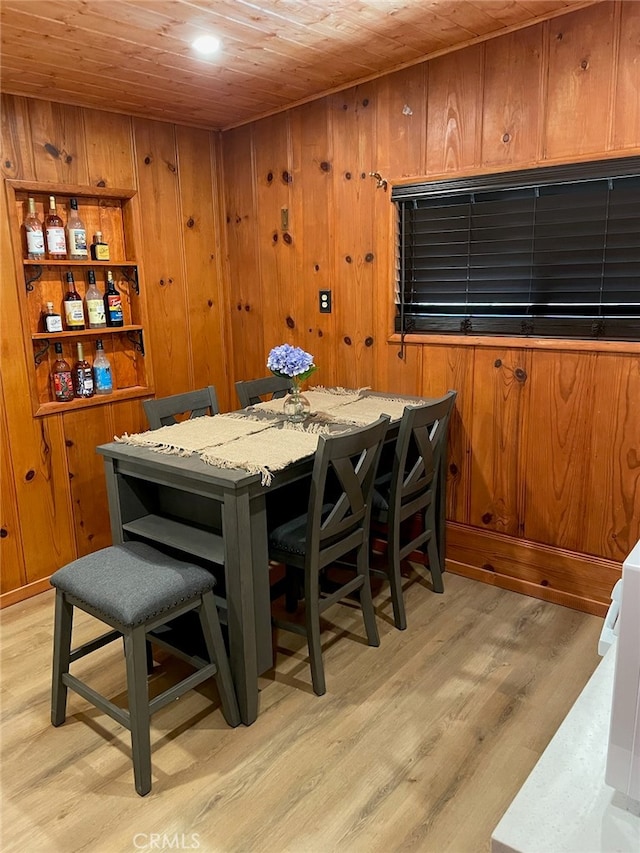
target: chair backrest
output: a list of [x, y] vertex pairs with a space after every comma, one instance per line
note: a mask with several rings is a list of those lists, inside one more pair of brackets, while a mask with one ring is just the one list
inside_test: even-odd
[[242, 380], [235, 383], [236, 390], [241, 407], [245, 408], [251, 405], [256, 405], [263, 402], [263, 397], [267, 399], [271, 399], [284, 397], [291, 389], [291, 379], [274, 376], [270, 376], [253, 380]]
[[177, 415], [188, 415], [180, 420], [185, 420], [207, 415], [214, 415], [220, 413], [215, 386], [209, 386], [204, 388], [165, 397], [144, 401], [143, 405], [151, 430], [164, 426], [176, 424], [178, 420]]
[[306, 553], [308, 560], [316, 560], [318, 570], [363, 545], [367, 552], [371, 511], [371, 500], [376, 471], [383, 442], [388, 428], [389, 416], [384, 415], [371, 425], [342, 435], [320, 436], [313, 469], [309, 503]]
[[395, 450], [389, 497], [389, 524], [399, 523], [433, 502], [435, 489], [439, 479], [437, 475], [447, 435], [450, 416], [457, 395], [457, 391], [449, 391], [444, 397], [421, 406], [405, 408], [401, 422]]

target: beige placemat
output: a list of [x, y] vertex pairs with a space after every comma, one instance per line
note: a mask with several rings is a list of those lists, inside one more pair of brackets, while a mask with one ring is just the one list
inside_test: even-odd
[[[361, 392], [356, 390], [340, 389], [326, 389], [319, 387], [309, 389], [301, 392], [309, 401], [312, 413], [331, 413], [336, 409], [359, 399]], [[252, 409], [273, 412], [283, 414], [284, 398], [277, 398], [251, 407]]]
[[272, 474], [303, 458], [314, 454], [316, 450], [320, 431], [305, 431], [287, 424], [282, 428], [270, 428], [257, 435], [246, 436], [215, 447], [207, 448], [200, 454], [202, 459], [213, 466], [245, 470], [250, 473], [261, 474], [262, 485], [269, 486], [272, 480]]
[[220, 415], [199, 417], [176, 424], [136, 434], [124, 434], [114, 439], [118, 442], [149, 448], [163, 453], [187, 456], [215, 446], [266, 430], [272, 427], [273, 423], [248, 416], [239, 417], [232, 414], [222, 414]]
[[406, 406], [412, 405], [416, 406], [423, 405], [421, 401], [410, 402], [396, 398], [386, 398], [375, 396], [367, 396], [348, 403], [332, 413], [335, 418], [341, 421], [362, 426], [375, 422], [382, 414], [388, 414], [392, 421], [400, 420]]

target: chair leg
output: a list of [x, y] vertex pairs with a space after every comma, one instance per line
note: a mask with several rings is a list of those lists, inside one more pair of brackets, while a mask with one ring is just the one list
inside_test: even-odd
[[202, 597], [202, 601], [199, 611], [199, 617], [210, 661], [215, 662], [217, 668], [216, 681], [225, 719], [230, 726], [235, 727], [241, 723], [235, 690], [219, 621], [213, 593], [208, 591]]
[[429, 562], [429, 569], [431, 573], [433, 589], [435, 593], [444, 593], [444, 588], [442, 574], [436, 539], [435, 535], [432, 535], [428, 542], [427, 551]]
[[305, 604], [305, 618], [306, 632], [313, 686], [314, 691], [318, 696], [326, 694], [326, 686], [322, 656], [320, 625], [320, 595], [318, 570], [314, 567], [310, 572], [308, 568], [305, 572], [305, 586], [304, 590]]
[[53, 726], [58, 726], [65, 722], [68, 689], [62, 680], [63, 674], [69, 673], [73, 616], [73, 606], [69, 603], [61, 589], [56, 589], [54, 629], [52, 679], [51, 714], [51, 721]]
[[394, 622], [397, 629], [402, 630], [407, 629], [406, 611], [404, 603], [402, 586], [401, 565], [399, 554], [400, 549], [399, 534], [399, 530], [395, 532], [389, 527], [388, 551], [387, 549], [388, 573], [394, 617]]
[[368, 548], [363, 546], [358, 555], [358, 573], [362, 578], [362, 585], [360, 588], [360, 601], [367, 638], [370, 646], [379, 646], [380, 643], [371, 589], [368, 555]]
[[147, 679], [146, 636], [144, 626], [139, 626], [124, 634], [126, 654], [127, 687], [135, 787], [139, 795], [144, 796], [150, 792], [152, 783], [151, 774], [150, 720]]

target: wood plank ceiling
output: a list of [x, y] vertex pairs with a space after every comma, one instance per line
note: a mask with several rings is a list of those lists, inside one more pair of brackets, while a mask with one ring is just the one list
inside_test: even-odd
[[[589, 5], [602, 0], [251, 0], [1, 0], [1, 89], [8, 93], [133, 114], [213, 129], [232, 127], [475, 42]], [[200, 58], [191, 46], [193, 38], [208, 33], [221, 39], [222, 49], [212, 58]]]

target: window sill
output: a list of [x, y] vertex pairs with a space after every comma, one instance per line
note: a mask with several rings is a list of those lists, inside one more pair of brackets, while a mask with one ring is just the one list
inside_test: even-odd
[[[640, 342], [624, 341], [572, 340], [549, 338], [538, 338], [498, 336], [413, 333], [404, 336], [404, 345], [457, 346], [470, 346], [529, 349], [534, 350], [619, 353], [632, 355], [640, 353]], [[401, 341], [401, 335], [393, 333], [387, 340], [388, 344], [399, 345]]]

